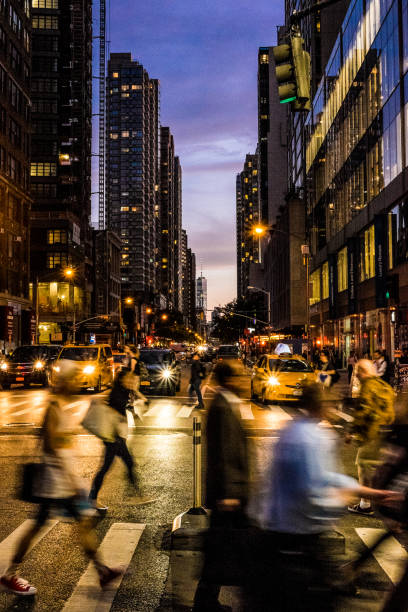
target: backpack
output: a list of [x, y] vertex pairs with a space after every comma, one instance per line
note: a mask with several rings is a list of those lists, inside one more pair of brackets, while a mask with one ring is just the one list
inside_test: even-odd
[[392, 507], [388, 507], [378, 504], [376, 509], [385, 517], [397, 521], [403, 524], [408, 524], [408, 425], [394, 425], [387, 437], [385, 445], [382, 451], [382, 463], [377, 469], [374, 476], [372, 484], [373, 488], [396, 491], [403, 494], [403, 501], [394, 503]]

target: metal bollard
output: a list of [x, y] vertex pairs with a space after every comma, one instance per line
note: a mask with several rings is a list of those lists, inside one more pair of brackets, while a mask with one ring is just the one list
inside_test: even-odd
[[193, 509], [201, 508], [202, 502], [202, 484], [201, 480], [202, 476], [202, 466], [201, 443], [201, 420], [195, 416], [193, 419]]

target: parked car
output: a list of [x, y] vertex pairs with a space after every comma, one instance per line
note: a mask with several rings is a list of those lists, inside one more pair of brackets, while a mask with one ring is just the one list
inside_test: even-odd
[[78, 362], [79, 368], [77, 383], [81, 389], [87, 389], [92, 388], [99, 393], [103, 386], [110, 387], [112, 384], [114, 376], [114, 363], [112, 351], [110, 345], [104, 344], [94, 345], [67, 345], [62, 348], [53, 367], [53, 372], [58, 371], [58, 362], [61, 360], [72, 360]]
[[54, 363], [61, 349], [60, 345], [45, 345], [24, 345], [16, 348], [11, 355], [5, 357], [0, 366], [0, 381], [3, 389], [8, 390], [12, 384], [23, 385], [26, 389], [32, 384], [38, 384], [46, 387], [49, 383], [52, 364]]
[[181, 381], [181, 366], [176, 357], [174, 351], [167, 349], [147, 349], [140, 349], [140, 360], [144, 365], [147, 371], [148, 376], [147, 380], [142, 373], [140, 385], [143, 392], [159, 392], [168, 395], [175, 395], [176, 391], [180, 391]]
[[316, 379], [316, 374], [313, 368], [303, 357], [289, 354], [265, 354], [259, 358], [252, 370], [251, 383], [251, 399], [259, 398], [265, 404], [271, 401], [294, 401], [299, 400], [302, 395], [302, 383], [309, 381], [313, 383]]

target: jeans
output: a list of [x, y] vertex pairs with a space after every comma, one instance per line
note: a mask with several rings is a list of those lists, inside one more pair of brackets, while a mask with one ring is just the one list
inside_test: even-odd
[[197, 397], [199, 407], [203, 409], [204, 405], [203, 400], [201, 392], [201, 380], [195, 380], [197, 381], [192, 381], [190, 382], [189, 391], [189, 395], [191, 399], [193, 397], [193, 393], [195, 392]]
[[98, 494], [103, 482], [105, 476], [113, 462], [115, 456], [120, 457], [127, 467], [129, 479], [132, 485], [137, 486], [137, 480], [133, 472], [135, 463], [127, 447], [126, 440], [123, 438], [117, 438], [116, 442], [104, 442], [105, 448], [105, 453], [103, 463], [95, 477], [91, 487], [90, 498], [92, 500], [96, 500]]

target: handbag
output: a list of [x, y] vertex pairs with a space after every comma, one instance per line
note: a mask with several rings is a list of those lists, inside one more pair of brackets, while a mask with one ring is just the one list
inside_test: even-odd
[[105, 442], [114, 442], [116, 438], [118, 418], [116, 412], [102, 399], [98, 398], [92, 400], [86, 414], [81, 423], [82, 427]]
[[39, 496], [35, 494], [37, 485], [41, 480], [44, 468], [44, 464], [40, 463], [29, 462], [23, 465], [22, 470], [21, 485], [18, 497], [21, 501], [32, 503], [38, 503], [40, 500]]

